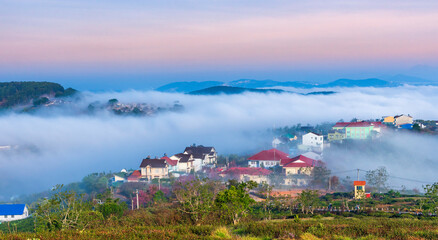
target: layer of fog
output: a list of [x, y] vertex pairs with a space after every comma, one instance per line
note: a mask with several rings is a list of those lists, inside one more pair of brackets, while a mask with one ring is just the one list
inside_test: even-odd
[[[373, 119], [403, 113], [422, 119], [438, 119], [438, 111], [435, 105], [438, 101], [438, 87], [401, 87], [397, 88], [361, 88], [337, 89], [338, 94], [305, 96], [297, 94], [256, 94], [205, 96], [132, 91], [117, 93], [85, 93], [82, 104], [86, 106], [89, 102], [98, 101], [105, 102], [112, 98], [117, 98], [121, 103], [140, 102], [172, 105], [177, 100], [184, 106], [184, 112], [164, 112], [151, 117], [124, 117], [112, 115], [108, 113], [92, 116], [83, 115], [75, 116], [59, 114], [49, 117], [43, 115], [13, 114], [0, 116], [0, 145], [18, 145], [16, 150], [0, 151], [0, 196], [6, 199], [13, 195], [24, 193], [30, 193], [46, 189], [58, 183], [66, 183], [79, 180], [88, 173], [102, 171], [118, 171], [123, 168], [138, 168], [142, 158], [149, 156], [162, 156], [165, 152], [169, 155], [183, 151], [186, 146], [194, 143], [213, 146], [221, 153], [253, 153], [266, 148], [272, 139], [265, 129], [296, 124], [317, 124], [323, 122], [334, 122], [340, 119], [349, 120], [355, 117], [361, 119]], [[420, 164], [409, 164], [407, 169], [395, 159], [368, 159], [366, 165], [354, 166], [354, 163], [345, 163], [345, 169], [360, 168], [370, 169], [379, 166], [386, 166], [393, 175], [435, 181], [434, 170], [438, 168], [436, 157], [428, 162]], [[422, 137], [421, 151], [433, 156], [437, 141]], [[411, 149], [409, 154], [414, 156], [418, 148], [411, 147], [411, 141], [401, 142], [400, 149]]]

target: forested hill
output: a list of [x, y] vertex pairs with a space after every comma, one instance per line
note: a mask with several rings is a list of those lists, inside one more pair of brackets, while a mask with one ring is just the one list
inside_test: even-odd
[[25, 104], [31, 103], [31, 101], [45, 95], [49, 96], [58, 97], [63, 97], [70, 96], [76, 93], [77, 91], [71, 88], [66, 89], [58, 83], [46, 82], [0, 82], [0, 108], [6, 108], [11, 107], [16, 105]]

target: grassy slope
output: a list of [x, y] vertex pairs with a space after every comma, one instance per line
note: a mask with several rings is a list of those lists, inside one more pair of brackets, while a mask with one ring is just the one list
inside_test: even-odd
[[0, 239], [30, 239], [34, 238], [45, 239], [103, 239], [107, 240], [114, 239], [279, 239], [295, 238], [300, 239], [438, 239], [438, 222], [436, 219], [432, 220], [426, 220], [395, 218], [382, 218], [364, 217], [362, 218], [332, 218], [300, 220], [280, 220], [249, 222], [229, 227], [205, 225], [197, 226], [177, 225], [155, 226], [149, 226], [140, 222], [134, 223], [135, 222], [121, 224], [118, 220], [111, 220], [100, 226], [90, 230], [80, 231], [70, 231], [39, 233], [27, 233], [0, 235]]

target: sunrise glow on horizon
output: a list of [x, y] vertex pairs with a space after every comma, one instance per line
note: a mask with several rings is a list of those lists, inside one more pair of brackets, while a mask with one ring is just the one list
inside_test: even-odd
[[436, 12], [438, 5], [430, 1], [419, 1], [415, 4], [404, 1], [391, 1], [383, 4], [373, 0], [367, 3], [335, 1], [330, 2], [316, 1], [312, 4], [301, 1], [290, 3], [286, 1], [274, 1], [267, 3], [260, 1], [238, 1], [215, 1], [208, 3], [193, 1], [173, 1], [162, 3], [135, 1], [104, 1], [56, 1], [0, 0], [3, 6], [0, 10], [0, 75], [7, 76], [37, 73], [48, 73], [84, 71], [97, 75], [106, 69], [115, 72], [153, 71], [158, 77], [160, 72], [174, 73], [183, 72], [215, 72], [224, 71], [249, 72], [264, 69], [271, 72], [280, 71], [312, 71], [334, 68], [341, 72], [353, 69], [379, 68], [379, 71], [408, 68], [418, 65], [435, 65], [438, 61], [438, 16]]

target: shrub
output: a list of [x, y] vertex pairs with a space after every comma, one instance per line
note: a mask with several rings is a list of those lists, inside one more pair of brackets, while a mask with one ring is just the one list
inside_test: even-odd
[[224, 239], [230, 239], [232, 238], [230, 233], [228, 229], [228, 228], [224, 227], [226, 226], [222, 226], [217, 228], [216, 228], [213, 233], [213, 237], [214, 236]]

